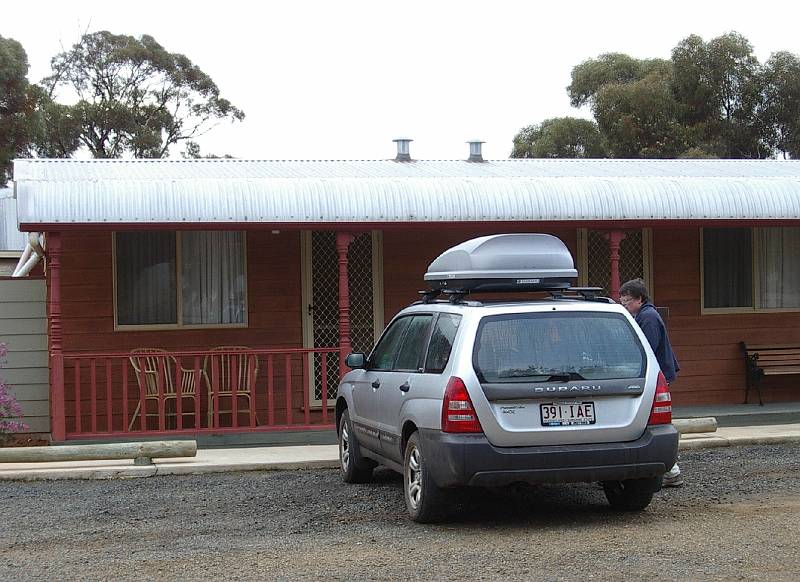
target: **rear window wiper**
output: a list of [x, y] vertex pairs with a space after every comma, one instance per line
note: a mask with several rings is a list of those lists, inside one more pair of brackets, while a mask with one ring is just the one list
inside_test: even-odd
[[537, 373], [531, 369], [515, 368], [511, 368], [507, 369], [504, 369], [497, 372], [497, 377], [505, 379], [523, 379], [538, 378], [547, 379], [548, 374]]
[[574, 380], [586, 380], [581, 374], [574, 372], [570, 372], [568, 373], [562, 373], [550, 375], [546, 381], [551, 382], [559, 381], [564, 382]]
[[575, 380], [586, 380], [583, 376], [576, 372], [549, 374], [524, 374], [522, 370], [507, 370], [503, 373], [498, 375], [495, 381], [507, 383], [526, 383], [563, 382]]

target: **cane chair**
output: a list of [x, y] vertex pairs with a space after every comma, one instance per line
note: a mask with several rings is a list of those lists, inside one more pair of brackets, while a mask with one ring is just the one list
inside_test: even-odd
[[[131, 351], [129, 359], [134, 370], [140, 394], [144, 393], [144, 400], [140, 398], [129, 425], [128, 430], [132, 429], [138, 415], [142, 413], [143, 407], [145, 417], [159, 417], [158, 402], [160, 397], [164, 399], [165, 405], [165, 416], [177, 418], [177, 402], [178, 394], [175, 389], [175, 369], [179, 366], [176, 358], [164, 349], [154, 348], [138, 348]], [[195, 416], [195, 409], [198, 405], [197, 396], [197, 381], [195, 370], [181, 367], [180, 372], [181, 389], [180, 393], [182, 400], [192, 400], [193, 408], [188, 411], [182, 406], [181, 416]], [[156, 402], [156, 412], [150, 414], [147, 410], [147, 402], [152, 400]], [[167, 411], [167, 405], [172, 400], [175, 404], [175, 412]], [[204, 370], [200, 369], [200, 375], [204, 376]], [[159, 384], [161, 384], [161, 395], [159, 395]]]
[[[236, 387], [237, 409], [237, 415], [245, 411], [258, 425], [258, 418], [253, 407], [253, 398], [259, 366], [257, 355], [249, 353], [235, 353], [252, 349], [244, 346], [219, 346], [209, 350], [213, 352], [205, 359], [203, 368], [206, 372], [206, 380], [208, 387], [208, 426], [214, 426], [214, 415], [215, 399], [219, 408], [217, 414], [230, 414], [233, 422], [233, 406], [234, 386]], [[246, 400], [246, 408], [240, 408], [238, 400]], [[223, 399], [227, 399], [230, 407], [222, 409]], [[215, 376], [215, 370], [217, 382], [216, 391], [212, 385]]]

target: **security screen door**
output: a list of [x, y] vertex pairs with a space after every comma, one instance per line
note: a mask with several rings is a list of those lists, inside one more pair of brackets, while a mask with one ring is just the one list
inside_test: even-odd
[[[602, 287], [608, 294], [610, 287], [610, 253], [609, 244], [604, 231], [585, 229], [579, 229], [579, 284], [591, 286]], [[620, 244], [620, 258], [619, 262], [620, 284], [635, 278], [643, 278], [648, 289], [652, 289], [651, 259], [652, 237], [650, 229], [625, 230], [625, 237]]]
[[[339, 270], [336, 246], [336, 232], [324, 231], [303, 232], [302, 244], [303, 276], [303, 316], [304, 346], [308, 348], [339, 347]], [[351, 339], [353, 352], [369, 353], [383, 328], [382, 247], [382, 238], [380, 230], [356, 235], [349, 248], [348, 263], [350, 303]], [[308, 376], [311, 405], [320, 405], [322, 398], [322, 357], [326, 357], [327, 396], [329, 405], [335, 396], [339, 379], [339, 359], [336, 353], [309, 355], [309, 365], [313, 373]]]

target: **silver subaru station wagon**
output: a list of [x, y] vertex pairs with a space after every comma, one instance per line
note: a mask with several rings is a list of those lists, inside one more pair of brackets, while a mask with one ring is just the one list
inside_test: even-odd
[[[661, 486], [662, 476], [677, 459], [678, 433], [671, 423], [671, 395], [647, 340], [629, 313], [609, 299], [597, 296], [594, 289], [569, 287], [577, 276], [570, 252], [558, 238], [541, 234], [507, 234], [472, 239], [445, 252], [431, 264], [425, 279], [431, 287], [419, 301], [401, 311], [389, 324], [369, 356], [355, 352], [346, 359], [351, 370], [341, 380], [335, 405], [342, 476], [346, 483], [368, 482], [377, 464], [402, 472], [406, 505], [411, 518], [422, 523], [442, 517], [448, 489], [463, 486], [500, 486], [518, 482], [537, 483], [601, 482], [611, 507], [623, 510], [643, 510]], [[503, 292], [502, 300], [474, 301], [469, 294]]]

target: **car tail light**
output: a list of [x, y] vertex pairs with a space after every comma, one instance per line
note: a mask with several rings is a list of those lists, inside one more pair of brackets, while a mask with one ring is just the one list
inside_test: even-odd
[[442, 408], [442, 431], [450, 433], [479, 433], [483, 432], [465, 385], [460, 378], [453, 376], [448, 380], [444, 396]]
[[668, 384], [662, 372], [659, 371], [656, 390], [648, 424], [651, 425], [670, 424], [672, 421], [672, 402]]

